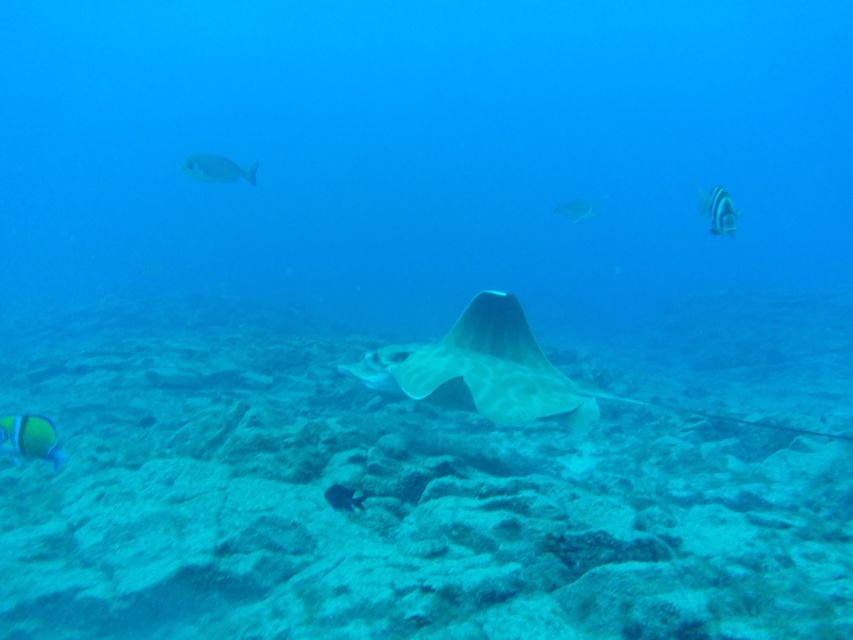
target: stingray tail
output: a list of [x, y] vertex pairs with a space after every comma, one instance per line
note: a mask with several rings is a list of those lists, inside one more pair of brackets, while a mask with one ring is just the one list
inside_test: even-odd
[[581, 396], [604, 400], [608, 400], [670, 411], [677, 413], [727, 422], [735, 424], [801, 435], [820, 437], [835, 440], [853, 441], [853, 435], [832, 433], [789, 426], [757, 420], [750, 420], [692, 409], [663, 403], [644, 401], [610, 394], [600, 391], [587, 388], [580, 388], [575, 392]]

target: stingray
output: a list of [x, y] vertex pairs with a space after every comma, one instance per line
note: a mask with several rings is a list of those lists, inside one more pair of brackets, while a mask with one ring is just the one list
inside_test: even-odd
[[414, 400], [426, 400], [459, 409], [475, 412], [496, 423], [511, 424], [546, 418], [564, 418], [574, 426], [592, 426], [600, 416], [596, 400], [588, 395], [580, 395], [578, 386], [549, 361], [534, 338], [521, 306], [514, 295], [496, 291], [483, 291], [475, 297], [447, 335], [435, 344], [387, 347], [368, 353], [360, 363], [339, 366], [339, 370], [360, 379], [367, 387], [381, 391], [402, 394]]
[[497, 291], [483, 291], [475, 297], [447, 335], [435, 344], [390, 346], [366, 354], [362, 361], [352, 365], [339, 365], [339, 371], [353, 376], [370, 388], [383, 392], [401, 394], [415, 400], [423, 400], [477, 413], [498, 424], [513, 424], [548, 418], [560, 418], [573, 427], [589, 428], [597, 423], [600, 415], [597, 400], [621, 402], [679, 414], [724, 421], [743, 426], [787, 432], [793, 434], [852, 441], [853, 435], [825, 432], [757, 420], [750, 420], [675, 405], [620, 396], [573, 382], [549, 361], [534, 338], [521, 306], [513, 295]]

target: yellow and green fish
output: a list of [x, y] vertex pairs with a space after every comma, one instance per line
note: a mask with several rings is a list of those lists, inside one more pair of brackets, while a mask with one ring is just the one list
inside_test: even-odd
[[47, 417], [36, 415], [17, 415], [15, 416], [0, 417], [0, 452], [20, 457], [45, 459], [53, 463], [54, 469], [58, 469], [65, 464], [66, 458], [59, 448], [58, 430], [54, 421]]

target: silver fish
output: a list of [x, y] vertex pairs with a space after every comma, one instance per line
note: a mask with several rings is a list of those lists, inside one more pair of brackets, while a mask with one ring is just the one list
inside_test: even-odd
[[256, 186], [256, 173], [258, 166], [258, 162], [254, 163], [245, 170], [231, 160], [215, 154], [201, 154], [188, 158], [182, 167], [183, 171], [191, 177], [200, 181], [226, 183], [233, 182], [241, 178]]
[[554, 209], [554, 213], [565, 216], [575, 222], [596, 216], [598, 212], [597, 208], [589, 202], [584, 200], [573, 200], [565, 203], [558, 203]]

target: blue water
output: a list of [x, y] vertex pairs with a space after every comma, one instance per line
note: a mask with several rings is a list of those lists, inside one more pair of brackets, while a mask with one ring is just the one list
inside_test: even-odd
[[[635, 619], [613, 633], [632, 638], [848, 637], [851, 622], [849, 444], [726, 422], [719, 414], [851, 437], [849, 321], [853, 288], [851, 189], [853, 182], [853, 2], [632, 1], [430, 2], [323, 0], [237, 2], [172, 0], [143, 2], [4, 0], [0, 4], [0, 363], [0, 417], [30, 411], [58, 416], [71, 463], [57, 476], [36, 460], [22, 468], [0, 467], [14, 496], [0, 510], [9, 577], [0, 630], [11, 638], [52, 637], [369, 637], [384, 628], [391, 636], [443, 637], [444, 624], [464, 637], [471, 615], [501, 630], [501, 616], [525, 629], [525, 612], [542, 611], [541, 630], [565, 616], [588, 632], [619, 606], [575, 596], [617, 591], [633, 603], [633, 581], [664, 566], [651, 588], [683, 589], [678, 624], [644, 636]], [[433, 339], [485, 288], [516, 294], [548, 354], [569, 376], [593, 380], [607, 391], [705, 413], [682, 415], [602, 402], [602, 428], [585, 444], [560, 433], [491, 428], [484, 421], [385, 399], [337, 376], [335, 368], [394, 338]], [[180, 171], [187, 157], [218, 153], [245, 167], [258, 160], [257, 183], [204, 184]], [[575, 583], [560, 571], [605, 546], [606, 564], [646, 563], [623, 583]], [[723, 184], [741, 215], [735, 238], [712, 236], [699, 197]], [[371, 496], [365, 513], [339, 515], [322, 502], [326, 487], [349, 479]], [[599, 215], [576, 222], [553, 213], [556, 202], [592, 201]], [[649, 534], [673, 553], [648, 558], [641, 537]], [[694, 609], [721, 627], [691, 635]], [[402, 587], [395, 593], [371, 571], [374, 560]], [[418, 504], [428, 482], [436, 482], [434, 512]], [[478, 506], [484, 494], [508, 498], [489, 510]], [[501, 572], [516, 560], [527, 571], [521, 578]], [[735, 550], [705, 553], [729, 535]], [[636, 530], [622, 531], [625, 513], [636, 515]], [[761, 635], [776, 624], [797, 633]], [[542, 595], [541, 611], [524, 598]]]
[[[83, 3], [10, 1], [0, 9], [2, 151], [0, 165], [4, 246], [0, 284], [6, 298], [78, 299], [115, 293], [195, 292], [295, 302], [327, 315], [346, 313], [359, 327], [442, 326], [477, 289], [500, 288], [516, 292], [536, 314], [571, 313], [573, 323], [618, 325], [637, 311], [707, 287], [831, 286], [853, 281], [853, 262], [846, 257], [853, 224], [849, 214], [853, 47], [849, 43], [853, 6], [831, 1], [811, 10], [798, 3], [556, 2], [522, 3], [258, 2], [245, 6], [217, 2]], [[196, 183], [179, 170], [185, 158], [198, 152], [218, 152], [244, 165], [259, 159], [258, 187]], [[712, 237], [698, 211], [698, 192], [724, 183], [743, 215], [736, 239]], [[598, 217], [575, 225], [550, 214], [556, 201], [586, 197], [602, 209]]]

